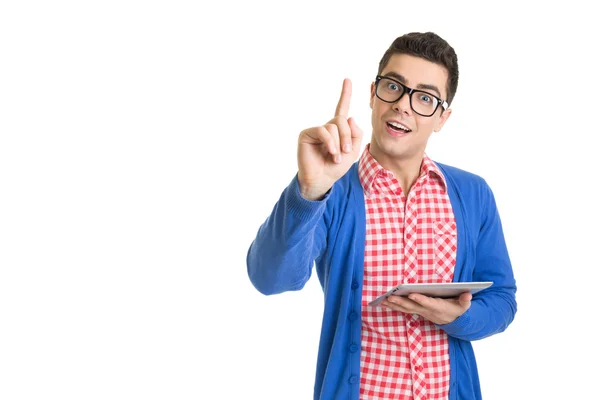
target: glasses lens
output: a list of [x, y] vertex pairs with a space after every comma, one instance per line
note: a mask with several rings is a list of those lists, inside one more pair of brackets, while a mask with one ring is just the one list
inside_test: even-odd
[[414, 91], [412, 94], [411, 103], [413, 110], [417, 113], [425, 116], [429, 116], [434, 113], [438, 106], [438, 100], [430, 94], [426, 92], [418, 91]]
[[395, 102], [401, 97], [404, 92], [404, 88], [396, 82], [392, 80], [386, 78], [382, 78], [378, 83], [377, 88], [377, 96], [384, 101], [389, 102]]
[[[411, 108], [417, 113], [424, 116], [432, 116], [437, 109], [439, 104], [439, 100], [429, 93], [422, 91], [413, 91], [411, 95]], [[397, 102], [401, 98], [404, 93], [404, 87], [395, 81], [388, 78], [381, 78], [377, 84], [376, 95], [382, 100], [391, 103]]]

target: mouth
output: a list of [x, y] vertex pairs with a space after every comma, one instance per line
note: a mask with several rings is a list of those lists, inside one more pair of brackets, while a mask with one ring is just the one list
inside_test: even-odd
[[388, 132], [395, 136], [406, 134], [411, 132], [412, 130], [406, 126], [396, 121], [387, 121], [386, 124]]

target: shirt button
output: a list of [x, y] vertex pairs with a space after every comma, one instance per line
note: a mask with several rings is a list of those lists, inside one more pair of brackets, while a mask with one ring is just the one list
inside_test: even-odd
[[349, 380], [349, 381], [351, 384], [355, 384], [358, 383], [358, 379], [359, 380], [357, 376], [351, 376]]
[[355, 281], [353, 281], [351, 285], [351, 288], [354, 290], [356, 290], [359, 286], [357, 282]]
[[356, 312], [351, 312], [348, 317], [351, 320], [356, 320], [358, 316]]
[[351, 353], [354, 353], [358, 351], [359, 346], [357, 344], [353, 344], [349, 346], [349, 349]]

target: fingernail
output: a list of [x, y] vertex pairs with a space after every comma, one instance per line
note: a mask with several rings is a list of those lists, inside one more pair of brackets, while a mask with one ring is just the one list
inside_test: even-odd
[[349, 144], [345, 144], [343, 147], [344, 152], [348, 153], [351, 152], [351, 145]]
[[340, 163], [342, 159], [340, 155], [338, 154], [339, 155], [335, 155], [334, 158], [334, 162], [336, 163]]

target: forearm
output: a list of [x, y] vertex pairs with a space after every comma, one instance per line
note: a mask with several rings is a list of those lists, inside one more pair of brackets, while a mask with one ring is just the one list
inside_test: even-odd
[[255, 239], [250, 246], [247, 256], [247, 267], [249, 278], [258, 291], [266, 295], [301, 289], [310, 277], [314, 260], [324, 246], [325, 238], [324, 229], [322, 225], [326, 199], [319, 201], [312, 201], [304, 199], [300, 194], [296, 177], [283, 192], [270, 215], [260, 228]]
[[472, 341], [482, 339], [505, 330], [514, 318], [517, 308], [515, 297], [515, 287], [505, 287], [501, 288], [489, 288], [484, 291], [474, 295], [470, 308], [463, 314], [451, 323], [437, 326], [442, 329], [449, 335], [459, 339]]
[[513, 320], [517, 311], [516, 294], [516, 286], [511, 263], [503, 233], [502, 226], [493, 195], [489, 187], [485, 185], [481, 201], [485, 206], [481, 215], [481, 223], [472, 230], [478, 232], [473, 262], [466, 262], [470, 267], [466, 267], [469, 272], [463, 275], [461, 280], [484, 281], [494, 282], [492, 286], [474, 295], [470, 307], [466, 312], [451, 323], [439, 326], [450, 335], [459, 339], [468, 340], [477, 340], [504, 331]]

